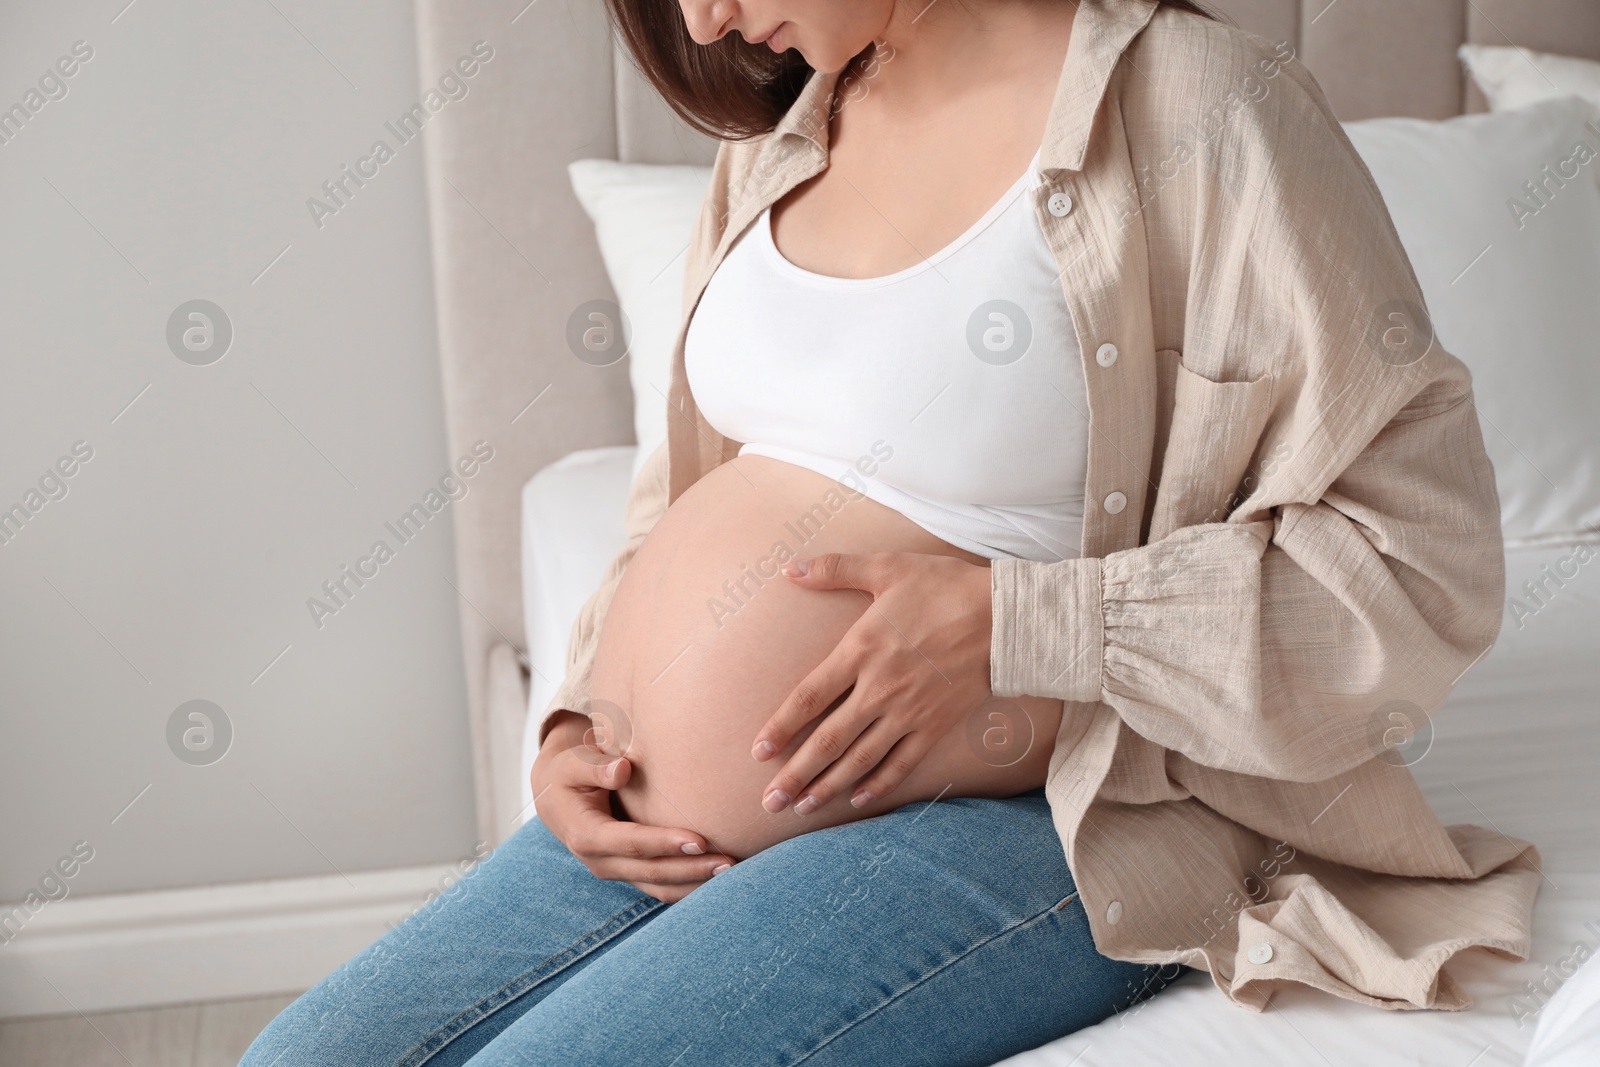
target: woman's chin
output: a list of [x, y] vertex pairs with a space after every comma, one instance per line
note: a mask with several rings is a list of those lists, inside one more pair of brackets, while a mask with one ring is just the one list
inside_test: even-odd
[[[785, 51], [792, 50], [799, 51], [809, 66], [823, 74], [835, 74], [844, 70], [865, 48], [859, 49], [849, 54], [840, 49], [829, 49], [825, 51], [807, 47], [791, 40], [786, 43]], [[787, 37], [789, 32], [786, 26], [785, 33]]]

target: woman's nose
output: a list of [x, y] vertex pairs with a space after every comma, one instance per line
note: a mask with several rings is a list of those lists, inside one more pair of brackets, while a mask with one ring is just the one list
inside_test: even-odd
[[680, 0], [680, 6], [691, 38], [697, 43], [703, 45], [710, 44], [725, 34], [730, 24], [733, 5], [722, 0]]

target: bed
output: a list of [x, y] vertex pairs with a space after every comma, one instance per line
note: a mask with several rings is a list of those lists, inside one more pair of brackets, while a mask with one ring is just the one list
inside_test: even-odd
[[[1590, 165], [1548, 205], [1536, 198], [1513, 239], [1484, 228], [1540, 169], [1494, 158], [1546, 159], [1568, 132], [1600, 143], [1555, 104], [1529, 128], [1493, 127], [1487, 108], [1523, 102], [1516, 87], [1567, 75], [1525, 55], [1485, 57], [1477, 83], [1464, 75], [1460, 47], [1509, 45], [1600, 61], [1600, 5], [1590, 0], [1334, 0], [1221, 0], [1213, 5], [1249, 31], [1292, 44], [1322, 85], [1389, 202], [1445, 343], [1472, 367], [1506, 514], [1508, 609], [1499, 643], [1461, 679], [1426, 740], [1405, 755], [1443, 822], [1485, 825], [1538, 844], [1545, 864], [1530, 960], [1514, 964], [1473, 949], [1447, 966], [1477, 1003], [1467, 1013], [1379, 1012], [1305, 990], [1280, 993], [1260, 1015], [1229, 1006], [1204, 975], [1192, 974], [1135, 1011], [1006, 1062], [1039, 1065], [1158, 1063], [1522, 1064], [1537, 1027], [1563, 1013], [1545, 1001], [1600, 987], [1600, 969], [1575, 965], [1600, 949], [1600, 836], [1590, 827], [1600, 796], [1590, 765], [1600, 748], [1600, 460], [1593, 413], [1600, 386], [1600, 164]], [[532, 812], [526, 777], [534, 749], [528, 727], [559, 684], [572, 620], [621, 542], [625, 492], [650, 437], [649, 364], [641, 355], [601, 369], [573, 359], [562, 341], [572, 308], [593, 297], [631, 302], [614, 256], [607, 260], [600, 197], [665, 220], [704, 174], [715, 145], [677, 123], [615, 52], [596, 2], [571, 0], [506, 15], [521, 51], [514, 106], [441, 127], [429, 148], [430, 174], [489, 173], [489, 188], [430, 180], [446, 398], [452, 444], [488, 437], [508, 459], [497, 484], [463, 502], [455, 521], [481, 837], [498, 842]], [[487, 9], [425, 0], [418, 7], [424, 53], [448, 54], [480, 32]], [[1545, 314], [1541, 306], [1571, 310], [1553, 343]], [[1477, 179], [1427, 187], [1423, 177], [1477, 171]], [[643, 184], [606, 163], [654, 168]], [[530, 287], [524, 249], [543, 270]], [[1497, 364], [1473, 352], [1515, 355]]]
[[[1542, 1011], [1525, 989], [1583, 945], [1600, 954], [1600, 836], [1593, 825], [1600, 808], [1600, 780], [1593, 773], [1600, 735], [1600, 542], [1593, 557], [1520, 627], [1509, 621], [1494, 649], [1467, 674], [1435, 719], [1430, 741], [1420, 734], [1405, 757], [1442, 821], [1482, 824], [1540, 845], [1546, 879], [1536, 905], [1532, 958], [1514, 965], [1479, 951], [1464, 952], [1449, 967], [1477, 1004], [1467, 1012], [1380, 1012], [1305, 989], [1279, 993], [1264, 1013], [1254, 1014], [1227, 1004], [1206, 975], [1191, 972], [1139, 1008], [1006, 1062], [1009, 1067], [1107, 1067], [1174, 1062], [1170, 1050], [1182, 1047], [1184, 1064], [1273, 1067], [1294, 1063], [1363, 1067], [1416, 1064], [1486, 1067], [1521, 1064]], [[574, 453], [541, 473], [525, 490], [525, 574], [533, 576], [531, 632], [549, 641], [535, 656], [564, 653], [567, 626], [622, 539], [623, 504], [635, 448], [623, 446]], [[1576, 545], [1559, 544], [1507, 550], [1507, 587], [1514, 590], [1575, 559]], [[560, 678], [534, 685], [533, 705], [542, 709]], [[561, 560], [560, 566], [542, 567], [540, 560]]]

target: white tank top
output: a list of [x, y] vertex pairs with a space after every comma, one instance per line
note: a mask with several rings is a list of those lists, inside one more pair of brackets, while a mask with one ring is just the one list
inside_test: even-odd
[[743, 445], [739, 454], [765, 455], [825, 474], [897, 511], [946, 542], [980, 555], [1052, 562], [1080, 556], [1087, 455], [1087, 411], [1081, 355], [1053, 256], [1040, 230], [1030, 194], [1040, 182], [1037, 152], [1027, 170], [983, 216], [946, 247], [905, 270], [870, 279], [848, 279], [816, 274], [788, 262], [772, 240], [770, 208], [740, 234], [703, 292], [685, 340], [685, 370], [698, 407], [713, 429]]

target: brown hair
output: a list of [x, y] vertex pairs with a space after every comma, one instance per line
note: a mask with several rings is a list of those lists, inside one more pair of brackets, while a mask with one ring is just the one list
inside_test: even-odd
[[[690, 36], [677, 0], [604, 0], [614, 30], [642, 73], [678, 115], [694, 129], [721, 139], [743, 139], [771, 131], [792, 106], [813, 70], [796, 49], [774, 54], [765, 44], [750, 45], [737, 33], [729, 33], [709, 45], [699, 45]], [[1162, 4], [1213, 20], [1222, 20], [1195, 0], [1157, 0]]]

